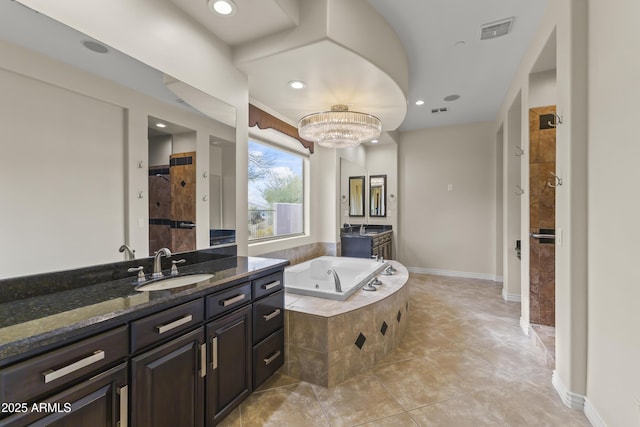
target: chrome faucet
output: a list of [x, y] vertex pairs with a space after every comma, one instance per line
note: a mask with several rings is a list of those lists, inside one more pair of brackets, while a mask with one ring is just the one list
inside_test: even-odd
[[331, 269], [327, 271], [327, 274], [331, 275], [332, 273], [335, 285], [335, 291], [341, 293], [342, 291], [340, 280], [335, 270]]
[[135, 259], [135, 250], [133, 250], [126, 244], [120, 245], [119, 252], [122, 253], [126, 251], [126, 256], [128, 260], [132, 260]]
[[153, 265], [153, 269], [152, 278], [159, 278], [163, 276], [161, 265], [161, 261], [160, 259], [162, 255], [169, 257], [172, 255], [170, 250], [167, 248], [161, 248], [155, 253]]

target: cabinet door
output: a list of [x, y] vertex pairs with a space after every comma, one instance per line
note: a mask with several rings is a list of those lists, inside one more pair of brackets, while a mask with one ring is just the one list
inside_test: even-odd
[[74, 427], [80, 426], [111, 427], [128, 425], [128, 406], [127, 373], [126, 364], [122, 364], [65, 390], [48, 399], [28, 405], [29, 412], [15, 414], [0, 421], [0, 426], [14, 427], [25, 426], [41, 426]]
[[204, 376], [206, 372], [206, 355], [201, 356], [204, 345], [204, 328], [199, 328], [161, 346], [146, 352], [132, 359], [131, 417], [133, 426], [140, 427], [148, 426], [153, 427], [201, 427], [204, 422]]
[[234, 409], [241, 401], [251, 393], [252, 364], [251, 331], [251, 319], [252, 306], [247, 306], [221, 318], [207, 325], [207, 343], [211, 347], [210, 368], [207, 378], [206, 401], [207, 425], [212, 426]]

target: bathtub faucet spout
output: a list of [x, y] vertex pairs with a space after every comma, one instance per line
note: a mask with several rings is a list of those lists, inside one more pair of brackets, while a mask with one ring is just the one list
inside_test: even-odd
[[335, 270], [331, 269], [327, 271], [327, 274], [332, 275], [333, 275], [333, 277], [335, 285], [335, 291], [341, 293], [342, 291], [340, 280], [338, 275]]

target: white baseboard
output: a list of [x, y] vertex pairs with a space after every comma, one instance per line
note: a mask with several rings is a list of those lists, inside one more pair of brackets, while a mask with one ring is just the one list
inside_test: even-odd
[[466, 278], [470, 278], [494, 281], [499, 282], [503, 282], [503, 277], [495, 275], [480, 273], [457, 271], [437, 269], [430, 268], [412, 267], [407, 267], [407, 270], [412, 273], [425, 274], [456, 277]]
[[554, 369], [552, 377], [552, 383], [558, 394], [565, 405], [570, 408], [579, 410], [584, 411], [585, 407], [585, 396], [580, 394], [574, 393], [568, 390], [566, 386], [563, 384], [556, 371]]
[[521, 302], [521, 295], [519, 294], [511, 294], [507, 293], [505, 289], [503, 287], [502, 294], [503, 298], [505, 301], [512, 302]]
[[592, 425], [594, 427], [607, 427], [607, 425], [604, 421], [599, 415], [587, 397], [584, 400], [584, 411], [585, 415]]

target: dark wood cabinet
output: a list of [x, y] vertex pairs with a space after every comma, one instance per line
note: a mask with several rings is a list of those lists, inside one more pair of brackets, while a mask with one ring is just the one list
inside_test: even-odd
[[214, 426], [252, 392], [252, 353], [251, 348], [252, 342], [252, 307], [249, 305], [212, 322], [206, 326], [206, 332], [207, 342], [210, 347], [209, 373], [206, 379], [206, 388], [207, 426]]
[[212, 291], [133, 319], [118, 327], [24, 360], [0, 370], [0, 403], [13, 402], [26, 403], [31, 410], [33, 403], [48, 405], [44, 411], [26, 411], [21, 407], [9, 414], [0, 414], [0, 427], [35, 425], [59, 426], [152, 427], [199, 427], [216, 425], [277, 370], [284, 362], [284, 283], [282, 267], [263, 274], [254, 274], [241, 283], [229, 284], [219, 291]]
[[20, 427], [29, 425], [65, 427], [90, 426], [94, 427], [116, 427], [128, 424], [128, 402], [127, 369], [126, 363], [120, 365], [69, 388], [47, 399], [31, 403], [21, 402], [29, 410], [25, 412], [21, 411], [7, 418], [0, 420], [0, 426], [7, 427]]
[[176, 427], [202, 427], [204, 422], [204, 383], [206, 372], [206, 354], [204, 344], [204, 332], [202, 326], [169, 342], [135, 357], [131, 361], [131, 387], [132, 425], [138, 427]]
[[367, 258], [378, 256], [388, 259], [393, 259], [392, 246], [392, 231], [363, 236], [359, 235], [345, 235], [341, 236], [341, 252], [342, 256], [350, 257]]

